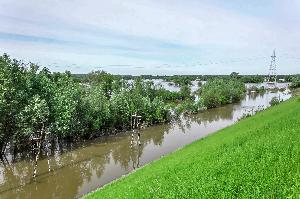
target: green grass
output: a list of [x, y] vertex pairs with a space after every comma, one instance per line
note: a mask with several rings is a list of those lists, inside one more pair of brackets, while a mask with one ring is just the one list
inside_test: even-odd
[[293, 98], [258, 114], [252, 117], [243, 120], [237, 123], [201, 140], [195, 142], [157, 161], [151, 163], [131, 174], [112, 183], [88, 195], [86, 198], [190, 198], [300, 198], [300, 99]]

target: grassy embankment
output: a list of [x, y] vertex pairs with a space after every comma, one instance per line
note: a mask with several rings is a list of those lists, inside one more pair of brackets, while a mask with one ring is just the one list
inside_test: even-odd
[[87, 196], [87, 198], [230, 198], [234, 197], [245, 198], [300, 198], [300, 101], [298, 97], [282, 103], [267, 110], [259, 113], [253, 117], [247, 118], [237, 123], [201, 140], [195, 142], [157, 161], [153, 162], [131, 174], [114, 182], [95, 192]]

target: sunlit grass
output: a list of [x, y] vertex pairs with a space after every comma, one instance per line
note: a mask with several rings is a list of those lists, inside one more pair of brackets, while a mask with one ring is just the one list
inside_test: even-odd
[[295, 98], [273, 107], [252, 117], [245, 119], [234, 125], [224, 129], [210, 136], [195, 142], [161, 159], [150, 164], [123, 178], [122, 178], [87, 196], [87, 198], [237, 198], [284, 198], [288, 197], [295, 198], [300, 198], [300, 100]]

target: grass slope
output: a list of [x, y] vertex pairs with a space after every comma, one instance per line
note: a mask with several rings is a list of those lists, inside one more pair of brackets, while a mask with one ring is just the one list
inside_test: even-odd
[[293, 198], [300, 198], [300, 100], [295, 98], [269, 109], [249, 118], [243, 120], [210, 136], [195, 142], [163, 158], [148, 165], [125, 177], [110, 184], [99, 190], [88, 195], [86, 198], [190, 198], [284, 198], [288, 197]]

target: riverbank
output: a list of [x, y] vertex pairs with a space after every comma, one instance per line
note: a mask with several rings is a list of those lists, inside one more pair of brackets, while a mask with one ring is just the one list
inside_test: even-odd
[[300, 193], [300, 158], [300, 145], [298, 141], [300, 138], [300, 104], [299, 97], [297, 97], [282, 103], [269, 109], [259, 113], [253, 117], [247, 118], [235, 124], [201, 140], [195, 142], [157, 161], [153, 162], [131, 174], [112, 183], [93, 193], [89, 194], [86, 198], [171, 198], [230, 197], [264, 197], [268, 198], [273, 197], [297, 197]]

